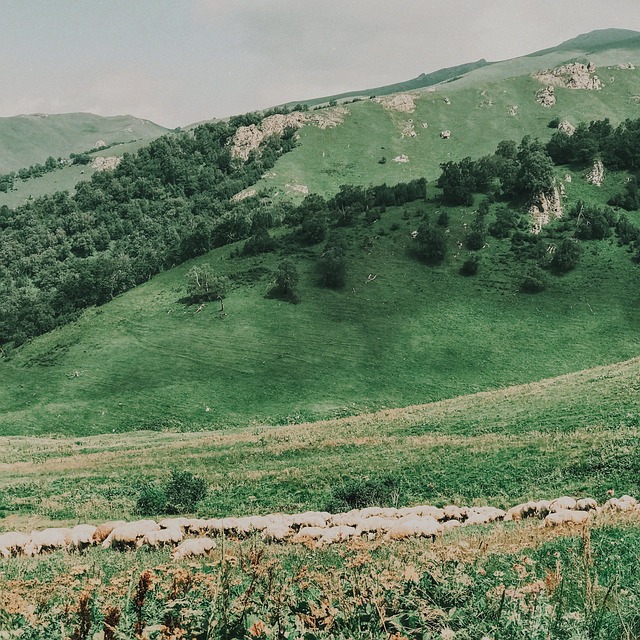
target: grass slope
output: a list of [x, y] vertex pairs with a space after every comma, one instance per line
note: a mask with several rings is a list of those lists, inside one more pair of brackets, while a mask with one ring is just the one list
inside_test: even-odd
[[97, 141], [102, 140], [108, 144], [143, 139], [149, 141], [167, 132], [165, 128], [146, 120], [127, 115], [123, 116], [105, 117], [87, 113], [72, 113], [51, 115], [39, 114], [22, 115], [0, 118], [0, 172], [4, 173], [46, 161], [47, 156], [66, 157], [71, 153], [78, 153], [95, 147]]
[[[350, 115], [335, 129], [322, 130], [309, 126], [300, 130], [300, 146], [278, 160], [273, 170], [256, 185], [276, 195], [301, 198], [290, 185], [306, 185], [311, 192], [334, 193], [341, 184], [349, 183], [365, 185], [396, 182], [422, 176], [433, 181], [440, 173], [440, 163], [469, 156], [478, 157], [493, 152], [499, 140], [512, 139], [518, 141], [527, 133], [546, 141], [554, 131], [546, 126], [553, 117], [568, 119], [574, 123], [607, 117], [616, 123], [628, 117], [636, 117], [640, 92], [640, 70], [605, 70], [600, 73], [606, 85], [601, 91], [556, 90], [557, 104], [552, 108], [541, 107], [535, 100], [535, 94], [543, 85], [528, 74], [547, 66], [538, 58], [514, 60], [518, 68], [500, 69], [501, 63], [478, 70], [453, 83], [438, 86], [436, 91], [424, 93], [415, 98], [416, 110], [412, 113], [387, 110], [375, 102], [368, 101], [347, 105]], [[402, 132], [411, 119], [415, 128], [416, 137], [402, 137]], [[547, 61], [552, 68], [567, 58], [563, 55], [553, 54], [556, 58]], [[640, 49], [633, 58], [621, 54], [617, 61], [640, 61]], [[451, 140], [441, 140], [439, 134], [444, 130], [451, 130]], [[397, 163], [393, 159], [403, 154], [408, 155], [409, 163]], [[511, 106], [517, 106], [517, 115], [510, 115]], [[387, 158], [384, 164], [379, 163], [382, 157]]]
[[[347, 286], [338, 292], [317, 287], [316, 261], [322, 245], [293, 256], [301, 275], [299, 306], [265, 298], [281, 255], [274, 254], [253, 258], [229, 259], [231, 247], [223, 248], [157, 277], [100, 308], [87, 311], [77, 322], [41, 337], [17, 351], [13, 359], [0, 361], [0, 431], [6, 435], [61, 433], [80, 435], [145, 428], [218, 428], [251, 422], [283, 423], [350, 414], [371, 409], [421, 403], [485, 389], [516, 384], [637, 356], [637, 267], [615, 240], [587, 243], [580, 267], [562, 278], [554, 277], [545, 293], [533, 296], [519, 293], [519, 267], [510, 256], [509, 242], [492, 241], [483, 252], [480, 275], [466, 279], [457, 272], [468, 253], [456, 248], [474, 214], [469, 207], [450, 212], [450, 255], [443, 267], [427, 268], [412, 256], [410, 232], [418, 227], [425, 209], [437, 215], [438, 203], [389, 209], [378, 223], [346, 230], [350, 245]], [[219, 318], [218, 303], [211, 303], [201, 312], [182, 303], [189, 267], [208, 262], [218, 274], [229, 276], [235, 284], [225, 301], [226, 317]], [[568, 185], [569, 204], [577, 198], [606, 199], [608, 192], [589, 186], [578, 176]]]

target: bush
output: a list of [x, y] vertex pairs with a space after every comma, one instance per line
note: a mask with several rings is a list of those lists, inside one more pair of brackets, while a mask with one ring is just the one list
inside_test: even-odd
[[551, 268], [558, 273], [565, 273], [575, 268], [577, 265], [582, 252], [581, 246], [576, 242], [568, 238], [565, 238], [558, 247], [551, 261]]
[[187, 471], [179, 471], [173, 470], [170, 479], [161, 485], [150, 483], [143, 485], [136, 500], [136, 513], [147, 516], [168, 513], [175, 514], [193, 512], [198, 502], [207, 495], [207, 486], [205, 480], [195, 476]]
[[478, 272], [480, 264], [480, 258], [476, 255], [471, 255], [462, 265], [460, 271], [461, 275], [468, 276], [476, 275]]
[[167, 504], [167, 497], [163, 488], [154, 484], [146, 484], [141, 489], [136, 501], [135, 511], [140, 515], [147, 516], [162, 514], [166, 512]]
[[437, 224], [440, 226], [447, 227], [449, 226], [450, 219], [449, 218], [449, 213], [446, 211], [442, 211], [439, 215], [437, 220]]
[[378, 477], [368, 478], [350, 478], [332, 489], [332, 495], [326, 506], [326, 510], [334, 513], [346, 510], [363, 508], [371, 506], [396, 507], [403, 499], [402, 480], [392, 475], [383, 475]]
[[165, 485], [164, 489], [167, 500], [167, 513], [177, 513], [192, 512], [195, 508], [197, 503], [205, 497], [207, 493], [207, 486], [205, 480], [195, 476], [191, 473], [187, 471], [180, 471], [174, 470], [169, 481]]
[[520, 286], [520, 290], [525, 293], [538, 293], [544, 291], [547, 283], [545, 273], [538, 267], [532, 267], [525, 276]]
[[443, 262], [447, 253], [447, 247], [446, 236], [442, 228], [436, 226], [432, 226], [427, 222], [418, 229], [418, 234], [416, 239], [417, 247], [417, 252], [420, 258], [429, 264], [439, 264]]

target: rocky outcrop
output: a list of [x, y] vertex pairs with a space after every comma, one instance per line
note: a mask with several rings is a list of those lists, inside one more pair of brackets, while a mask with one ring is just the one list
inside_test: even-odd
[[621, 70], [634, 70], [635, 66], [631, 63], [621, 63], [616, 66], [616, 69]]
[[415, 106], [414, 97], [410, 94], [404, 93], [387, 96], [383, 96], [375, 99], [376, 102], [382, 105], [385, 109], [410, 113], [415, 112]]
[[561, 87], [571, 89], [594, 90], [599, 90], [603, 87], [602, 82], [595, 73], [596, 67], [592, 63], [584, 64], [575, 62], [565, 65], [552, 70], [547, 70], [533, 75], [535, 78], [547, 85]]
[[120, 163], [123, 158], [113, 156], [111, 157], [95, 157], [91, 163], [91, 167], [97, 171], [114, 170]]
[[572, 123], [567, 120], [563, 120], [565, 121], [560, 122], [557, 128], [557, 130], [564, 133], [570, 136], [574, 134], [576, 128]]
[[597, 160], [589, 171], [585, 176], [588, 183], [597, 186], [601, 186], [604, 180], [604, 166], [601, 160]]
[[238, 128], [232, 143], [232, 156], [246, 161], [251, 151], [258, 149], [261, 143], [271, 135], [281, 135], [289, 128], [298, 129], [308, 123], [322, 129], [333, 128], [341, 124], [350, 112], [344, 107], [339, 106], [334, 108], [321, 110], [308, 113], [294, 112], [287, 114], [275, 114], [263, 119], [260, 125], [251, 125]]
[[546, 107], [553, 107], [556, 103], [555, 91], [553, 86], [550, 85], [540, 90], [536, 93], [536, 100], [541, 106]]
[[409, 162], [409, 158], [407, 155], [403, 154], [394, 158], [394, 161], [398, 163], [407, 163]]
[[514, 117], [517, 115], [518, 111], [518, 106], [516, 105], [512, 105], [511, 107], [510, 105], [508, 112], [510, 116]]
[[412, 138], [417, 136], [414, 123], [412, 119], [409, 119], [404, 125], [401, 133], [401, 137], [406, 138]]
[[535, 200], [529, 210], [533, 222], [532, 232], [536, 234], [540, 233], [542, 227], [554, 219], [560, 219], [563, 215], [563, 211], [560, 192], [557, 186], [554, 186], [550, 193], [541, 193]]

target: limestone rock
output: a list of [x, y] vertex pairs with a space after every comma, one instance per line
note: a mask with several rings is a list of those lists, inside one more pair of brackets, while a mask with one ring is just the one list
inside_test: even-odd
[[571, 89], [594, 90], [601, 90], [603, 85], [602, 82], [595, 73], [597, 67], [592, 63], [584, 64], [576, 62], [564, 65], [552, 70], [546, 70], [533, 75], [535, 78], [547, 85], [561, 87]]
[[98, 171], [112, 170], [116, 168], [120, 163], [122, 159], [121, 157], [111, 156], [113, 157], [95, 157], [91, 163], [91, 167]]
[[404, 93], [387, 96], [383, 96], [375, 99], [376, 102], [382, 105], [385, 109], [411, 113], [415, 110], [415, 106], [414, 97], [410, 94]]
[[601, 160], [597, 160], [589, 171], [585, 176], [588, 183], [597, 186], [601, 186], [604, 180], [604, 168], [603, 164]]
[[555, 91], [553, 85], [549, 85], [543, 89], [539, 90], [536, 94], [536, 101], [544, 107], [552, 107], [556, 104], [556, 100]]
[[567, 120], [563, 120], [565, 121], [560, 122], [557, 128], [559, 131], [565, 133], [570, 136], [574, 134], [576, 128], [572, 123]]
[[543, 226], [547, 224], [553, 219], [560, 219], [563, 215], [563, 211], [560, 192], [557, 186], [554, 187], [550, 194], [544, 193], [540, 193], [528, 211], [532, 218], [533, 226], [532, 231], [536, 234], [540, 233]]

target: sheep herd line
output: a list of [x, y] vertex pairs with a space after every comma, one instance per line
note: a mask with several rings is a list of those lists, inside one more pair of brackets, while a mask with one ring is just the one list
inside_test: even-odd
[[206, 519], [178, 517], [161, 520], [113, 521], [98, 525], [82, 524], [69, 528], [49, 528], [28, 533], [10, 532], [0, 534], [0, 556], [7, 558], [19, 556], [33, 556], [54, 550], [81, 551], [91, 546], [124, 550], [144, 547], [155, 549], [166, 546], [174, 547], [171, 558], [176, 561], [192, 556], [208, 555], [217, 546], [213, 537], [243, 538], [258, 534], [266, 543], [305, 543], [311, 546], [319, 547], [363, 537], [370, 541], [379, 538], [390, 541], [421, 537], [434, 539], [453, 527], [486, 524], [500, 520], [517, 521], [527, 518], [543, 518], [545, 526], [586, 524], [595, 512], [636, 512], [640, 517], [640, 505], [635, 498], [626, 495], [619, 498], [611, 498], [600, 507], [593, 498], [575, 499], [566, 495], [552, 501], [542, 500], [519, 504], [506, 511], [491, 506], [465, 507], [450, 505], [440, 508], [428, 505], [399, 508], [368, 507], [335, 514], [309, 511], [304, 513]]

